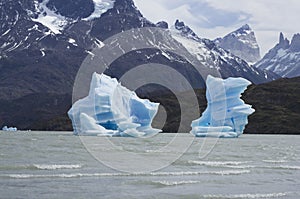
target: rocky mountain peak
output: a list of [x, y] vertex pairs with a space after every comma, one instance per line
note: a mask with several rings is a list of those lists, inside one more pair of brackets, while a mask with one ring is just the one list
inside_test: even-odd
[[292, 39], [290, 46], [290, 50], [293, 52], [300, 52], [300, 34], [298, 33], [299, 34], [295, 34]]
[[284, 36], [282, 32], [281, 32], [279, 37], [279, 41], [278, 46], [280, 48], [286, 49], [289, 48], [290, 44], [289, 40], [286, 38], [284, 38]]
[[261, 69], [266, 69], [270, 71], [274, 72], [283, 77], [290, 77], [288, 78], [300, 76], [300, 35], [299, 33], [294, 35], [291, 42], [286, 38], [285, 39], [283, 33], [280, 33], [279, 38], [279, 43], [274, 46], [263, 58], [262, 60], [255, 64], [255, 66]]
[[189, 26], [185, 25], [186, 24], [182, 21], [180, 21], [177, 19], [175, 23], [175, 29], [181, 32], [181, 34], [190, 38], [193, 38], [197, 40], [199, 39], [197, 35]]
[[225, 36], [226, 37], [216, 39], [215, 42], [221, 47], [229, 51], [233, 54], [243, 59], [249, 63], [254, 63], [260, 60], [260, 50], [254, 32], [248, 24], [246, 24], [234, 31]]
[[252, 31], [253, 33], [253, 31], [249, 25], [247, 24], [244, 25], [235, 31], [231, 33], [234, 34], [238, 33], [241, 34], [251, 34]]
[[156, 26], [164, 29], [168, 29], [169, 27], [168, 23], [164, 21], [160, 21], [156, 23]]
[[284, 41], [284, 36], [282, 32], [280, 32], [279, 40], [279, 44], [283, 43]]
[[133, 28], [148, 27], [154, 27], [156, 25], [146, 19], [137, 8], [132, 0], [115, 0], [113, 8], [110, 9], [101, 15], [101, 17], [93, 22], [93, 26], [91, 30], [91, 35], [97, 38], [102, 41], [103, 41], [109, 37], [116, 34]]
[[237, 76], [244, 77], [251, 81], [255, 83], [259, 83], [263, 81], [270, 81], [279, 77], [272, 73], [265, 71], [258, 70], [250, 65], [245, 61], [239, 57], [229, 52], [218, 46], [215, 42], [208, 39], [198, 37], [193, 30], [182, 21], [176, 20], [175, 25], [175, 29], [171, 29], [172, 36], [179, 42], [182, 43], [185, 48], [201, 62], [205, 67], [218, 70], [224, 79], [231, 76]]
[[246, 24], [241, 27], [241, 28], [245, 30], [251, 30], [251, 27], [247, 24]]
[[115, 0], [115, 8], [121, 12], [138, 13], [136, 12], [140, 13], [140, 12], [135, 5], [133, 1], [134, 0]]

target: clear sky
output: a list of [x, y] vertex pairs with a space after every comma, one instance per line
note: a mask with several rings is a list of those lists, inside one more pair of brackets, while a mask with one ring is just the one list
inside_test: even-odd
[[300, 33], [300, 0], [134, 0], [135, 4], [146, 18], [153, 22], [157, 22], [163, 20], [167, 21], [170, 25], [174, 24], [175, 20], [179, 19], [183, 21], [193, 29], [200, 37], [205, 38], [213, 39], [224, 36], [229, 33], [247, 23], [254, 30], [261, 49], [262, 56], [279, 41], [279, 33], [282, 32], [290, 41], [294, 33]]

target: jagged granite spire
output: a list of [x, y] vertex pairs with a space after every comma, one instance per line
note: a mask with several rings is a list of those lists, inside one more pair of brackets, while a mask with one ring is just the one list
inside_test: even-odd
[[279, 43], [278, 43], [264, 56], [262, 60], [255, 64], [256, 67], [260, 69], [266, 69], [279, 75], [283, 77], [290, 77], [288, 78], [300, 76], [300, 35], [299, 33], [294, 35], [291, 42], [286, 38], [284, 38], [284, 34], [280, 32], [279, 39]]
[[299, 34], [295, 34], [292, 39], [290, 46], [290, 50], [293, 52], [300, 52], [300, 34], [298, 33]]
[[289, 40], [286, 38], [284, 38], [284, 36], [282, 32], [280, 32], [279, 41], [278, 47], [281, 48], [285, 49], [289, 48], [290, 44]]
[[284, 36], [282, 32], [280, 32], [279, 43], [280, 44], [282, 44], [284, 41]]
[[260, 49], [257, 42], [254, 31], [251, 28], [247, 23], [240, 28], [232, 32], [225, 36], [226, 37], [216, 39], [215, 42], [221, 47], [229, 51], [233, 54], [243, 59], [249, 63], [254, 63], [260, 60]]
[[181, 31], [181, 33], [190, 38], [192, 38], [199, 39], [196, 33], [188, 26], [187, 27], [183, 21], [179, 21], [178, 18], [175, 23], [175, 29]]

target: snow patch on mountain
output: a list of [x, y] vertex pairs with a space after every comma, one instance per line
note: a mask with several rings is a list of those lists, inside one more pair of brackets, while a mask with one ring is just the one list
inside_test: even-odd
[[1, 36], [1, 37], [6, 35], [12, 30], [10, 29], [6, 30]]
[[178, 31], [175, 30], [177, 29], [171, 29], [172, 35], [173, 38], [179, 42], [193, 55], [205, 66], [209, 68], [215, 68], [219, 70], [221, 69], [218, 67], [214, 67], [215, 63], [216, 64], [215, 60], [213, 60], [211, 55], [212, 55], [213, 52], [206, 48], [205, 44], [203, 43], [198, 42], [194, 40], [181, 36]]
[[78, 44], [77, 44], [75, 39], [71, 38], [69, 38], [68, 42], [73, 45], [76, 46], [78, 46]]
[[108, 12], [106, 11], [112, 8], [113, 8], [115, 0], [93, 0], [95, 6], [94, 11], [89, 17], [82, 19], [85, 20], [92, 20], [96, 18], [100, 18], [103, 13]]
[[51, 10], [47, 7], [47, 2], [48, 4], [49, 0], [45, 0], [40, 3], [36, 0], [34, 1], [37, 12], [39, 13], [37, 18], [32, 18], [33, 21], [38, 22], [49, 28], [53, 33], [57, 34], [61, 34], [61, 32], [65, 27], [65, 26], [69, 24], [72, 20], [65, 17], [59, 14], [55, 13], [55, 11]]

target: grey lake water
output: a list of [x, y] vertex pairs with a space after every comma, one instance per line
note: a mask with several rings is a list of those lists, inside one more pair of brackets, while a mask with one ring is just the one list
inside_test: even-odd
[[[252, 198], [300, 198], [300, 136], [266, 135], [243, 135], [237, 139], [208, 139], [200, 138], [194, 139], [188, 151], [183, 151], [180, 146], [169, 144], [177, 136], [182, 143], [190, 140], [191, 134], [163, 134], [147, 139], [88, 137], [84, 138], [73, 136], [71, 132], [0, 132], [0, 198]], [[137, 172], [123, 171], [126, 166], [131, 169], [137, 169]], [[110, 142], [117, 147], [111, 148], [103, 142]], [[117, 151], [126, 151], [130, 156], [125, 155]], [[168, 151], [160, 152], [165, 145]], [[95, 151], [100, 153], [100, 158], [95, 156]], [[169, 160], [168, 155], [173, 158], [168, 165]], [[136, 153], [143, 151], [144, 156]], [[142, 156], [136, 160], [134, 156]], [[118, 164], [123, 165], [119, 169]]]

